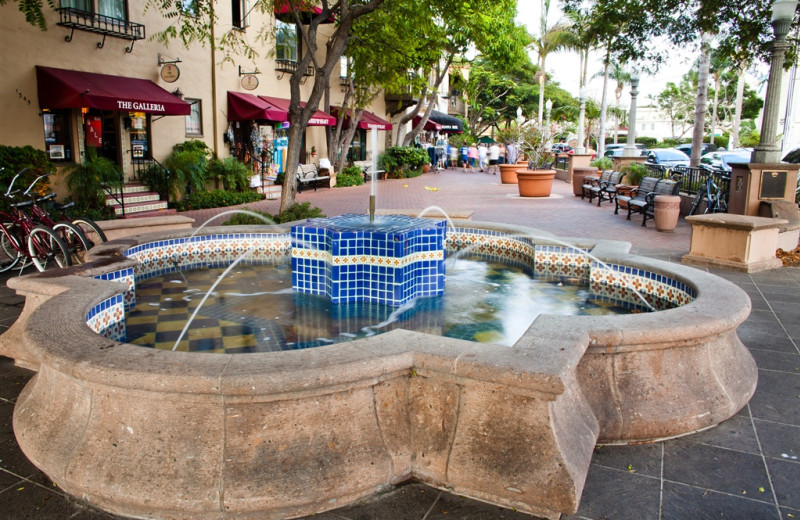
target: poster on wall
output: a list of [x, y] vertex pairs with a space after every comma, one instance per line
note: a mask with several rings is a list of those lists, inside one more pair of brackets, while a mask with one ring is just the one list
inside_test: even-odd
[[98, 148], [102, 147], [102, 120], [100, 116], [87, 116], [85, 123], [86, 145], [88, 147], [93, 147]]
[[65, 159], [64, 145], [50, 145], [49, 150], [49, 155], [50, 159], [58, 160]]

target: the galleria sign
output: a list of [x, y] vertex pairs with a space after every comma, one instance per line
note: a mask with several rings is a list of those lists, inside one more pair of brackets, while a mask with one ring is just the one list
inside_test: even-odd
[[165, 108], [163, 104], [153, 103], [124, 101], [118, 100], [117, 105], [119, 110], [132, 110], [146, 112], [165, 112]]

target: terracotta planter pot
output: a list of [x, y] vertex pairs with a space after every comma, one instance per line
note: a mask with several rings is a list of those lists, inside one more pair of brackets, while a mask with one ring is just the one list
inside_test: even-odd
[[661, 232], [673, 232], [676, 228], [680, 212], [680, 206], [681, 200], [679, 196], [665, 195], [657, 195], [654, 200], [654, 219], [657, 230]]
[[599, 177], [599, 170], [595, 167], [574, 167], [573, 169], [572, 180], [573, 192], [575, 196], [582, 196], [582, 187], [584, 183], [584, 177], [589, 176]]
[[517, 177], [516, 173], [521, 167], [517, 164], [500, 164], [501, 182], [503, 184], [517, 184]]
[[521, 197], [549, 197], [551, 193], [552, 183], [555, 176], [555, 170], [537, 170], [517, 169], [517, 176], [519, 193]]

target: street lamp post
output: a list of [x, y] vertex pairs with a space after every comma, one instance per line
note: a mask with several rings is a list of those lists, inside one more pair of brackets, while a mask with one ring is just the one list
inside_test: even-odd
[[636, 116], [638, 88], [640, 77], [639, 71], [635, 69], [630, 72], [631, 90], [631, 104], [629, 114], [628, 128], [626, 145], [623, 151], [623, 157], [636, 157], [640, 155], [639, 152], [635, 146], [636, 130]]
[[551, 114], [553, 103], [551, 99], [548, 99], [545, 104], [546, 112], [546, 127], [545, 127], [547, 134], [548, 143], [547, 143], [549, 147], [552, 147], [552, 142], [551, 119]]
[[579, 94], [580, 104], [578, 127], [578, 145], [576, 148], [576, 154], [584, 154], [586, 150], [584, 144], [584, 129], [585, 111], [587, 95], [586, 87], [581, 87]]
[[776, 0], [772, 7], [772, 24], [775, 37], [772, 46], [772, 53], [770, 63], [770, 68], [761, 129], [760, 141], [751, 154], [751, 163], [779, 163], [781, 147], [777, 144], [777, 130], [779, 114], [780, 94], [785, 53], [789, 46], [786, 39], [792, 23], [798, 0]]

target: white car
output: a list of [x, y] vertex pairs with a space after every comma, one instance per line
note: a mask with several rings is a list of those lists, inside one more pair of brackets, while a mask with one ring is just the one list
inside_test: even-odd
[[749, 152], [743, 151], [726, 151], [715, 151], [707, 153], [701, 157], [700, 164], [719, 171], [732, 172], [731, 163], [749, 163], [751, 156]]

